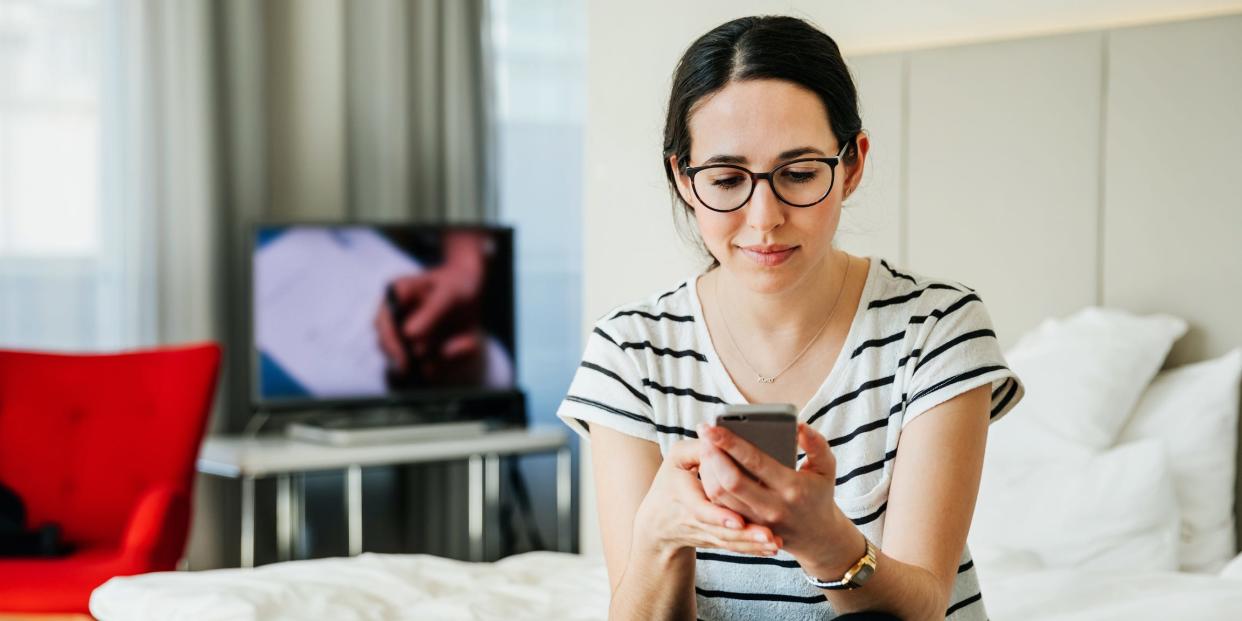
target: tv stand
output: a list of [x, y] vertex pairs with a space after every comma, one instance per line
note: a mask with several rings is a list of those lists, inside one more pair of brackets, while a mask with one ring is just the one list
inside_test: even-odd
[[305, 558], [302, 533], [305, 516], [301, 473], [337, 469], [345, 471], [345, 516], [349, 555], [363, 553], [362, 469], [368, 467], [464, 460], [468, 462], [468, 489], [470, 556], [475, 561], [495, 560], [500, 499], [500, 461], [503, 456], [548, 453], [556, 454], [556, 475], [557, 551], [571, 552], [570, 525], [571, 452], [567, 430], [562, 427], [537, 427], [493, 430], [476, 436], [424, 442], [391, 443], [349, 447], [313, 446], [275, 434], [254, 437], [237, 435], [207, 437], [197, 462], [198, 472], [241, 481], [240, 534], [240, 565], [246, 567], [254, 566], [256, 530], [255, 509], [255, 486], [257, 479], [272, 478], [276, 480], [277, 560]]
[[520, 391], [490, 394], [473, 394], [448, 398], [429, 399], [403, 404], [379, 404], [369, 407], [307, 408], [286, 420], [285, 433], [290, 439], [329, 446], [352, 446], [472, 437], [500, 428], [520, 428], [526, 426], [525, 397]]
[[396, 422], [391, 420], [369, 419], [360, 420], [342, 417], [327, 421], [290, 423], [286, 428], [286, 435], [293, 440], [333, 446], [356, 446], [407, 442], [476, 436], [486, 433], [491, 426], [485, 421], [427, 422]]

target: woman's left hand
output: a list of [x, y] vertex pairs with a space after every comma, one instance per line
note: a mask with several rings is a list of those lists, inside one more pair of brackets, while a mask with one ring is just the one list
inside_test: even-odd
[[834, 502], [836, 461], [824, 437], [800, 421], [797, 428], [797, 444], [806, 454], [806, 458], [797, 471], [786, 467], [749, 442], [723, 428], [704, 424], [699, 426], [699, 436], [709, 441], [701, 443], [699, 474], [706, 496], [718, 505], [734, 510], [751, 522], [768, 526], [778, 538], [777, 545], [797, 558], [824, 559], [839, 556], [831, 551], [844, 545], [852, 546], [855, 540], [836, 541], [849, 532], [842, 527], [842, 520], [848, 521]]

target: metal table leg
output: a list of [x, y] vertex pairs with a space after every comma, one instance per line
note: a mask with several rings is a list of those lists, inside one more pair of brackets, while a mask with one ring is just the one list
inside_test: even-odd
[[350, 465], [346, 472], [346, 500], [348, 540], [348, 551], [350, 556], [355, 556], [362, 553], [363, 547], [362, 514], [362, 478], [361, 467], [357, 465]]
[[277, 533], [277, 544], [278, 560], [287, 561], [291, 559], [292, 537], [292, 512], [293, 514], [291, 487], [291, 479], [289, 473], [283, 473], [277, 476], [277, 502], [276, 511]]
[[483, 534], [484, 480], [484, 461], [482, 455], [470, 455], [468, 462], [468, 480], [469, 484], [468, 513], [468, 526], [470, 558], [474, 561], [482, 561], [484, 556], [483, 543]]
[[241, 481], [241, 509], [240, 560], [241, 567], [249, 568], [254, 566], [255, 535], [254, 528], [254, 512], [255, 480], [253, 476], [242, 476]]
[[305, 532], [305, 512], [306, 476], [304, 472], [299, 472], [294, 475], [293, 486], [293, 509], [294, 515], [292, 520], [293, 528], [293, 558], [298, 560], [307, 558], [307, 551], [308, 547]]
[[571, 497], [572, 451], [567, 445], [557, 450], [556, 481], [557, 537], [557, 551], [566, 552], [572, 551], [570, 539], [571, 528], [570, 521]]
[[485, 492], [484, 531], [484, 559], [489, 561], [498, 559], [501, 553], [499, 544], [502, 537], [499, 532], [500, 480], [501, 457], [493, 452], [484, 456], [485, 470], [484, 488]]

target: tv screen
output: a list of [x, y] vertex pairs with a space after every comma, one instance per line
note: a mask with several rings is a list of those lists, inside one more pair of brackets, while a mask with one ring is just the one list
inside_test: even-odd
[[259, 405], [295, 401], [392, 401], [437, 391], [512, 390], [515, 384], [512, 230], [506, 227], [437, 225], [265, 224], [254, 227], [252, 266], [252, 327], [255, 370], [253, 395]]

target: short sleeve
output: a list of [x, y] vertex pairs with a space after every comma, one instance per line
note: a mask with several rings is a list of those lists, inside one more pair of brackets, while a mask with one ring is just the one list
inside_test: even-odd
[[645, 392], [644, 375], [640, 369], [638, 360], [623, 345], [626, 341], [616, 334], [616, 328], [605, 320], [599, 320], [587, 338], [582, 359], [575, 373], [568, 390], [557, 411], [557, 416], [584, 439], [589, 440], [590, 425], [598, 424], [653, 442], [657, 441], [656, 427], [650, 400]]
[[907, 363], [904, 416], [901, 424], [902, 428], [924, 412], [958, 395], [984, 384], [991, 384], [991, 400], [989, 410], [989, 424], [998, 420], [1010, 411], [1023, 397], [1025, 390], [1020, 378], [1009, 367], [1005, 360], [988, 311], [976, 292], [960, 292], [948, 305], [928, 313]]

